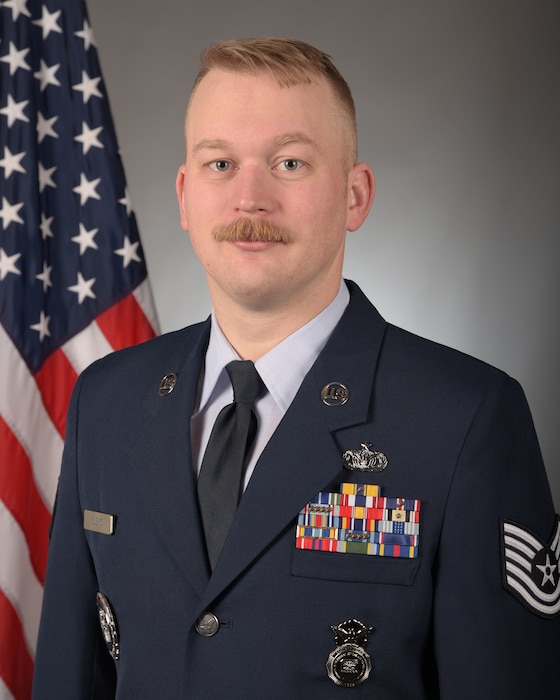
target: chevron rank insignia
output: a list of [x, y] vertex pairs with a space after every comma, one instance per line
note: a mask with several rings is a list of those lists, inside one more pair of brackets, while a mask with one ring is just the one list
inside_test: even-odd
[[501, 521], [502, 545], [503, 583], [505, 588], [511, 593], [530, 611], [544, 618], [552, 618], [560, 615], [560, 516], [557, 515], [554, 532], [548, 544], [544, 544], [539, 537], [521, 525], [505, 520]]
[[296, 548], [300, 549], [404, 558], [417, 558], [418, 552], [420, 517], [420, 501], [412, 499], [381, 497], [379, 486], [370, 484], [341, 483], [339, 492], [320, 492], [299, 512], [296, 530]]

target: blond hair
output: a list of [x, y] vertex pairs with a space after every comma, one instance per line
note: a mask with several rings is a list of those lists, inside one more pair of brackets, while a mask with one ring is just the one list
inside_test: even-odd
[[304, 83], [311, 84], [314, 77], [324, 77], [331, 87], [344, 118], [344, 128], [347, 141], [349, 168], [357, 161], [357, 136], [355, 106], [350, 88], [327, 54], [307, 43], [294, 39], [275, 37], [264, 37], [227, 41], [214, 44], [204, 50], [201, 56], [201, 67], [194, 83], [191, 93], [191, 100], [198, 85], [211, 69], [217, 68], [236, 72], [255, 73], [266, 71], [273, 75], [281, 87], [290, 87]]

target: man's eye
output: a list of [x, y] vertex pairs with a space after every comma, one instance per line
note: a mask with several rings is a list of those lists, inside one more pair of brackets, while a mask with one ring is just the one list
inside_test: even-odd
[[295, 171], [301, 167], [301, 161], [294, 159], [285, 159], [279, 163], [279, 169], [290, 171]]
[[229, 161], [225, 160], [217, 160], [209, 164], [210, 168], [219, 172], [226, 172], [230, 167], [230, 165]]

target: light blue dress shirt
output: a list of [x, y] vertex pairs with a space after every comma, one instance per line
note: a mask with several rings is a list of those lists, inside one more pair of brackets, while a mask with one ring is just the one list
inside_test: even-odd
[[[303, 380], [318, 356], [344, 312], [349, 301], [349, 294], [346, 284], [342, 281], [338, 294], [324, 310], [256, 361], [255, 365], [267, 389], [256, 402], [254, 408], [258, 422], [257, 434], [246, 466], [244, 488], [246, 487], [259, 457], [293, 400]], [[210, 338], [199, 387], [197, 404], [191, 420], [191, 432], [193, 463], [198, 474], [209, 437], [216, 418], [222, 408], [233, 401], [233, 391], [225, 367], [230, 361], [241, 359], [223, 333], [212, 313]]]

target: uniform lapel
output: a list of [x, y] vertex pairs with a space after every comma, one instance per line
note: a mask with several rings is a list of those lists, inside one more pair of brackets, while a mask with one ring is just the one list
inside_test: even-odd
[[[150, 369], [151, 375], [139, 413], [140, 429], [138, 439], [131, 452], [137, 466], [137, 477], [132, 485], [144, 506], [146, 515], [160, 535], [164, 549], [173, 557], [178, 567], [198, 593], [202, 592], [208, 578], [207, 560], [198, 510], [190, 440], [190, 422], [199, 374], [208, 340], [209, 324], [205, 324], [193, 344], [184, 342], [180, 333], [171, 353], [159, 358]], [[177, 374], [177, 382], [172, 392], [164, 396], [159, 396], [158, 389], [162, 377], [171, 373]], [[186, 357], [184, 347], [190, 348]]]
[[[292, 527], [299, 511], [313, 496], [335, 479], [340, 480], [342, 461], [334, 436], [335, 431], [368, 421], [377, 360], [386, 324], [359, 290], [353, 284], [351, 302], [325, 348], [306, 377], [294, 401], [261, 456], [244, 495], [224, 548], [201, 602], [201, 610], [208, 606], [285, 528]], [[322, 388], [333, 382], [343, 383], [349, 389], [349, 401], [341, 406], [326, 406], [321, 397]]]

